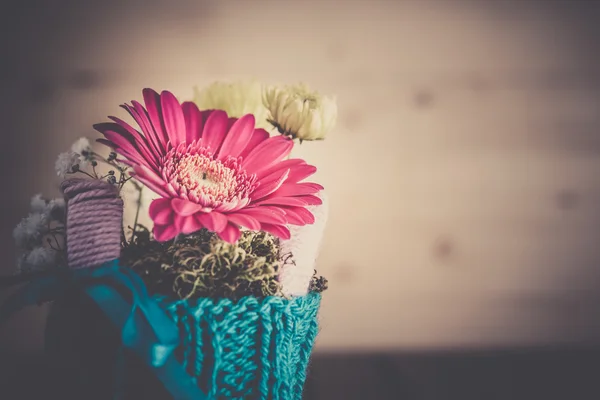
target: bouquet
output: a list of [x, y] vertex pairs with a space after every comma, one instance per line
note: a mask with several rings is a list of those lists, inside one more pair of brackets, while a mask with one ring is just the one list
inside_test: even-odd
[[[133, 124], [112, 116], [111, 121], [93, 125], [102, 136], [94, 146], [84, 137], [58, 157], [55, 165], [63, 197], [49, 201], [38, 194], [31, 200], [31, 212], [13, 231], [19, 251], [17, 274], [4, 278], [3, 283], [24, 283], [0, 308], [0, 322], [25, 305], [52, 303], [46, 327], [46, 350], [56, 376], [80, 398], [154, 398], [159, 395], [176, 399], [301, 399], [310, 354], [318, 331], [317, 315], [322, 294], [328, 283], [314, 268], [327, 216], [327, 198], [321, 185], [309, 180], [317, 168], [290, 154], [295, 144], [323, 139], [334, 127], [337, 110], [334, 98], [315, 93], [305, 85], [265, 86], [255, 82], [216, 83], [196, 91], [193, 101], [180, 102], [172, 92], [143, 89], [143, 100], [121, 105], [133, 120]], [[124, 210], [135, 210], [132, 223], [124, 223]]]

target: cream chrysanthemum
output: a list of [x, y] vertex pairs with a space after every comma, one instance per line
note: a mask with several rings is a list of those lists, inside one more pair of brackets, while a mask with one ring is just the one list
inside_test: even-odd
[[255, 118], [255, 124], [257, 128], [270, 129], [271, 125], [267, 121], [268, 111], [263, 104], [262, 97], [262, 84], [253, 80], [251, 81], [239, 81], [231, 82], [217, 81], [202, 89], [194, 88], [194, 103], [202, 110], [224, 110], [230, 117], [239, 118], [247, 114], [252, 114]]
[[296, 138], [301, 142], [305, 140], [323, 140], [335, 125], [337, 118], [337, 106], [335, 97], [321, 95], [317, 92], [311, 90], [304, 84], [279, 87], [273, 86], [266, 88], [263, 94], [263, 104], [269, 111], [269, 122], [282, 134]]

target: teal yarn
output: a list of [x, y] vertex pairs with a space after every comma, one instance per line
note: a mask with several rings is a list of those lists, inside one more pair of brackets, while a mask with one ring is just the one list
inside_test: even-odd
[[[211, 400], [233, 399], [301, 400], [311, 351], [318, 331], [317, 315], [322, 297], [317, 292], [289, 299], [281, 297], [246, 297], [234, 302], [227, 299], [218, 300], [207, 298], [191, 301], [170, 301], [164, 298], [155, 298], [177, 323], [180, 342], [175, 354], [187, 371]], [[162, 385], [134, 354], [122, 353], [119, 334], [88, 297], [74, 291], [53, 304], [46, 324], [46, 350], [54, 380], [68, 392], [61, 398], [112, 399], [118, 393], [125, 399], [170, 399]]]
[[164, 299], [160, 300], [178, 325], [181, 336], [181, 345], [177, 352], [189, 374], [196, 378], [199, 385], [211, 399], [254, 399], [301, 400], [310, 356], [318, 330], [317, 314], [319, 309], [321, 297], [319, 293], [311, 293], [305, 296], [288, 299], [274, 296], [261, 299], [254, 297], [245, 297], [235, 302], [228, 299], [217, 300], [208, 298], [191, 301], [170, 302]]

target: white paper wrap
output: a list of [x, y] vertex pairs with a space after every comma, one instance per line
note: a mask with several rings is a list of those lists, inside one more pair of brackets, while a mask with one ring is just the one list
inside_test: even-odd
[[322, 199], [323, 203], [317, 206], [308, 206], [307, 209], [312, 212], [315, 217], [315, 223], [303, 226], [289, 226], [291, 234], [291, 240], [281, 241], [280, 254], [284, 257], [291, 252], [294, 263], [286, 263], [282, 268], [279, 274], [279, 280], [282, 286], [282, 291], [285, 296], [302, 296], [307, 294], [312, 277], [314, 273], [316, 259], [317, 259], [327, 220], [328, 214], [328, 199], [324, 192], [321, 192], [317, 195]]

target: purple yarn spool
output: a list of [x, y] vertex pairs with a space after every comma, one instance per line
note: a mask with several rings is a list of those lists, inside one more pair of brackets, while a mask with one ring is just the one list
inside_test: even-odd
[[105, 181], [72, 178], [64, 181], [61, 186], [67, 205], [66, 237], [67, 245], [67, 255], [69, 268], [74, 269], [97, 266], [105, 262], [119, 258], [121, 249], [121, 238], [123, 215], [123, 200], [119, 198], [117, 187]]

